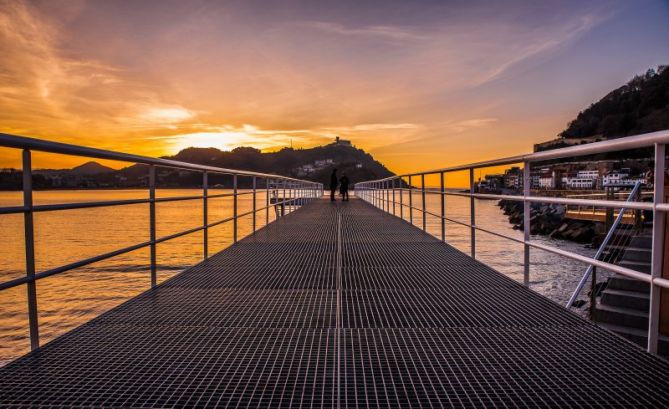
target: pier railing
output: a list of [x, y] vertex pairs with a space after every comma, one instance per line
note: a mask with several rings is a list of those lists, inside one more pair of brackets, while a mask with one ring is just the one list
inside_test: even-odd
[[[232, 223], [233, 243], [238, 241], [238, 219], [252, 215], [252, 232], [256, 231], [257, 215], [264, 212], [265, 224], [270, 224], [270, 208], [280, 206], [282, 215], [323, 195], [323, 184], [276, 175], [200, 165], [172, 160], [155, 158], [87, 147], [5, 134], [0, 134], [0, 146], [22, 150], [22, 180], [23, 202], [21, 206], [0, 207], [0, 214], [24, 214], [25, 276], [0, 283], [0, 291], [22, 285], [27, 285], [28, 320], [31, 349], [39, 348], [39, 330], [36, 281], [143, 248], [150, 247], [150, 275], [152, 288], [157, 284], [157, 272], [156, 249], [157, 244], [202, 231], [203, 235], [203, 260], [209, 257], [208, 229], [226, 223]], [[43, 271], [35, 271], [35, 238], [33, 220], [33, 213], [101, 207], [120, 206], [149, 203], [149, 240]], [[138, 199], [33, 205], [33, 178], [32, 151], [125, 162], [147, 165], [148, 198]], [[156, 236], [156, 202], [201, 201], [203, 221], [200, 226], [161, 237]], [[156, 168], [198, 172], [202, 174], [201, 188], [202, 195], [156, 198]], [[232, 197], [232, 216], [209, 222], [208, 200], [223, 197]], [[209, 194], [209, 175], [225, 175], [232, 178], [231, 193]], [[252, 209], [244, 212], [238, 210], [238, 196], [252, 195]], [[250, 180], [252, 189], [239, 192], [238, 181], [242, 177]], [[257, 207], [257, 195], [263, 192], [265, 197], [264, 207]]]
[[[623, 223], [627, 209], [623, 207], [618, 210], [616, 218], [613, 222], [593, 258], [597, 260], [603, 260], [610, 263], [615, 262], [619, 255], [619, 251], [612, 252], [605, 256], [605, 251], [609, 245], [619, 245], [623, 236], [619, 234], [627, 229], [618, 229]], [[590, 305], [590, 315], [593, 316], [596, 302], [596, 267], [589, 265], [569, 300], [566, 305], [566, 308], [571, 308], [577, 299], [587, 281], [591, 278]], [[627, 197], [626, 202], [632, 202], [638, 199], [640, 194], [641, 182], [637, 182]], [[616, 237], [616, 232], [619, 235]]]
[[[403, 218], [406, 210], [410, 223], [414, 222], [414, 210], [421, 214], [420, 226], [427, 232], [426, 216], [438, 218], [441, 223], [440, 238], [446, 242], [446, 221], [470, 228], [471, 256], [476, 259], [476, 232], [480, 231], [523, 244], [524, 248], [524, 261], [523, 282], [528, 287], [530, 279], [530, 248], [549, 252], [645, 282], [650, 284], [650, 301], [647, 351], [657, 353], [660, 312], [660, 290], [669, 288], [669, 279], [662, 277], [665, 221], [665, 215], [669, 210], [669, 203], [664, 203], [665, 189], [662, 176], [665, 172], [666, 145], [669, 141], [669, 130], [656, 132], [581, 145], [457, 166], [399, 175], [382, 179], [357, 183], [355, 187], [356, 195], [384, 211]], [[653, 212], [651, 273], [648, 274], [530, 240], [530, 207], [531, 203], [558, 204], [569, 206], [587, 206], [618, 209], [622, 208]], [[644, 148], [654, 147], [654, 174], [659, 183], [654, 183], [653, 202], [627, 202], [614, 200], [532, 196], [530, 190], [530, 174], [532, 164], [565, 158], [572, 158], [598, 154]], [[477, 199], [503, 199], [523, 202], [523, 239], [515, 237], [479, 226], [476, 222], [475, 201]], [[475, 192], [474, 170], [513, 164], [523, 164], [523, 189], [521, 195], [487, 194]], [[470, 219], [468, 223], [446, 216], [447, 196], [470, 197]], [[469, 171], [469, 191], [459, 192], [446, 189], [446, 174]], [[439, 214], [426, 209], [426, 195], [441, 195]], [[439, 179], [437, 188], [427, 188], [426, 177]], [[420, 194], [419, 204], [414, 203], [414, 193]], [[408, 192], [408, 204], [404, 200], [404, 192]]]

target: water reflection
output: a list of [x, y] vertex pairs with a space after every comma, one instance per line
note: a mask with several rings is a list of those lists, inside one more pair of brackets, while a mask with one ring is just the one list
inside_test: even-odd
[[[38, 281], [37, 287], [41, 345], [149, 288], [150, 284], [149, 249], [145, 248]], [[37, 213], [34, 215], [36, 244], [35, 248], [36, 268], [38, 272], [149, 240], [149, 204], [132, 205]], [[29, 347], [26, 299], [26, 285], [0, 291], [0, 365], [28, 351]], [[187, 267], [203, 259], [203, 231], [157, 244], [158, 282], [162, 282]], [[23, 215], [0, 215], [0, 235], [5, 238], [0, 263], [0, 281], [4, 282], [25, 275], [23, 223]], [[202, 200], [157, 203], [157, 236], [162, 237], [199, 226], [203, 223]], [[82, 191], [35, 191], [34, 204], [45, 204], [147, 198], [146, 190], [86, 190]], [[232, 244], [232, 223], [224, 223], [209, 229], [209, 254], [213, 254]], [[232, 216], [232, 197], [210, 199], [208, 219], [210, 223]], [[21, 192], [0, 192], [0, 207], [20, 204]], [[200, 195], [201, 191], [196, 189], [158, 190], [158, 197]], [[244, 237], [252, 231], [252, 219], [250, 215], [239, 220], [238, 237]], [[238, 212], [242, 213], [252, 209], [252, 195], [241, 195], [238, 199]], [[256, 208], [264, 208], [266, 198], [263, 190], [256, 195]], [[264, 210], [256, 216], [257, 228], [264, 226], [266, 217]], [[227, 191], [212, 189], [209, 194], [231, 193]], [[269, 222], [275, 219], [274, 211], [269, 212]]]

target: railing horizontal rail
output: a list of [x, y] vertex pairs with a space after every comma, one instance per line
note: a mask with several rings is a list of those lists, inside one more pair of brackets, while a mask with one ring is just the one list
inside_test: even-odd
[[[12, 214], [23, 213], [29, 210], [36, 212], [44, 212], [83, 209], [101, 207], [121, 206], [139, 204], [146, 204], [152, 202], [158, 203], [182, 201], [195, 200], [201, 200], [205, 198], [210, 199], [235, 196], [233, 193], [226, 193], [224, 194], [217, 194], [205, 196], [183, 196], [165, 197], [153, 199], [131, 199], [107, 201], [78, 202], [72, 203], [63, 203], [39, 205], [33, 205], [30, 209], [24, 206], [4, 207], [0, 207], [0, 214]], [[254, 192], [239, 192], [237, 196], [244, 196], [252, 194]]]
[[122, 206], [138, 204], [145, 204], [150, 202], [150, 199], [128, 199], [124, 200], [105, 201], [87, 202], [67, 203], [40, 205], [33, 205], [31, 209], [34, 212], [41, 212], [56, 211], [71, 210], [91, 208], [101, 207]]
[[[407, 222], [414, 224], [414, 210], [422, 213], [422, 230], [427, 231], [426, 214], [441, 220], [441, 240], [446, 241], [446, 221], [470, 228], [470, 249], [472, 258], [476, 258], [476, 242], [475, 235], [477, 231], [494, 235], [524, 245], [524, 285], [530, 285], [530, 249], [542, 250], [635, 279], [650, 283], [650, 300], [648, 339], [648, 351], [657, 352], [659, 312], [659, 288], [669, 288], [669, 279], [662, 277], [665, 213], [669, 211], [669, 203], [665, 203], [663, 178], [658, 176], [659, 183], [653, 184], [653, 192], [641, 193], [653, 201], [632, 200], [612, 200], [618, 195], [609, 193], [605, 194], [573, 195], [568, 197], [542, 196], [530, 189], [531, 180], [530, 169], [534, 163], [568, 158], [644, 148], [654, 148], [654, 175], [663, 175], [666, 171], [665, 161], [666, 145], [669, 141], [669, 130], [546, 151], [418, 172], [408, 173], [355, 184], [356, 195], [384, 211], [405, 219], [404, 209], [409, 209]], [[568, 209], [575, 207], [593, 209], [627, 209], [638, 212], [652, 212], [653, 231], [651, 272], [648, 274], [531, 240], [530, 225], [532, 204], [564, 205]], [[478, 226], [476, 222], [475, 199], [516, 201], [523, 203], [522, 212], [523, 239], [515, 237]], [[522, 163], [522, 169], [518, 185], [523, 189], [518, 195], [508, 194], [476, 193], [473, 170]], [[464, 222], [447, 217], [446, 209], [451, 197], [469, 198], [470, 204], [470, 222]], [[452, 172], [469, 172], [469, 191], [458, 191], [452, 188], [446, 189], [445, 176]], [[426, 206], [426, 195], [440, 195], [441, 214], [432, 213]], [[440, 177], [439, 188], [426, 186], [426, 176], [430, 176]], [[405, 192], [408, 192], [408, 204], [404, 202]], [[609, 214], [615, 215], [617, 211], [608, 211]], [[399, 191], [399, 204], [395, 199]], [[623, 219], [622, 211], [617, 215]], [[413, 183], [420, 183], [418, 188]]]
[[26, 276], [14, 279], [0, 283], [0, 291], [21, 285], [23, 285], [31, 281], [31, 279], [27, 277], [24, 277]]
[[78, 268], [124, 254], [141, 249], [150, 245], [151, 241], [147, 241], [136, 244], [102, 254], [81, 260], [34, 274], [34, 280], [39, 280], [48, 277], [66, 272]]
[[207, 166], [167, 159], [149, 157], [69, 144], [1, 133], [0, 134], [0, 146], [19, 149], [25, 149], [44, 152], [77, 156], [150, 165], [187, 170], [203, 171], [220, 174], [247, 176], [254, 176], [263, 178], [287, 180], [303, 183], [303, 180], [282, 176], [257, 172]]
[[[201, 195], [193, 195], [191, 196], [174, 196], [162, 197], [153, 199], [154, 202], [158, 203], [165, 202], [182, 201], [197, 200], [201, 200], [205, 198], [205, 196]], [[212, 198], [208, 194], [207, 198]]]
[[9, 207], [4, 207], [0, 208], [0, 215], [5, 214], [10, 214], [23, 213], [30, 209], [29, 208], [24, 206], [13, 206]]
[[664, 144], [669, 143], [669, 130], [660, 131], [644, 134], [568, 147], [545, 151], [467, 164], [398, 175], [391, 177], [375, 180], [376, 181], [384, 181], [393, 179], [397, 177], [403, 177], [438, 174], [442, 172], [452, 172], [514, 164], [528, 162], [538, 162], [569, 157], [582, 156], [626, 150], [647, 147], [651, 147], [655, 144]]
[[203, 230], [207, 226], [200, 226], [193, 228], [189, 229], [159, 238], [156, 239], [153, 243], [158, 244], [164, 242], [190, 234]]
[[[439, 192], [443, 195], [448, 196], [471, 197], [481, 199], [496, 200], [525, 201], [533, 203], [591, 206], [611, 208], [626, 208], [642, 210], [656, 210], [669, 211], [669, 204], [655, 204], [651, 202], [640, 202], [636, 201], [630, 202], [610, 200], [584, 199], [578, 199], [542, 196], [529, 196], [515, 195], [493, 194], [454, 192]], [[393, 202], [387, 199], [381, 198], [380, 200], [386, 202]], [[421, 189], [412, 189], [416, 192], [421, 192]], [[373, 190], [384, 191], [384, 189], [368, 189]]]
[[[0, 283], [0, 291], [21, 285], [28, 285], [28, 303], [31, 349], [39, 348], [39, 332], [35, 281], [144, 248], [150, 247], [150, 259], [151, 287], [155, 286], [157, 266], [156, 245], [197, 232], [203, 231], [203, 257], [208, 258], [208, 229], [227, 222], [233, 221], [233, 245], [238, 240], [238, 219], [253, 215], [251, 232], [255, 233], [258, 212], [265, 211], [265, 224], [270, 224], [269, 209], [281, 207], [281, 216], [323, 195], [323, 186], [319, 183], [284, 176], [248, 171], [207, 166], [171, 160], [148, 157], [0, 133], [0, 146], [23, 150], [22, 182], [23, 188], [23, 206], [0, 206], [0, 215], [23, 213], [26, 259], [26, 276]], [[37, 212], [57, 211], [142, 204], [149, 204], [149, 240], [39, 272], [35, 271], [33, 214]], [[145, 165], [148, 173], [148, 198], [34, 205], [32, 181], [33, 175], [31, 151], [36, 151], [126, 162]], [[156, 238], [156, 204], [163, 203], [202, 200], [202, 225], [162, 237]], [[156, 197], [156, 171], [158, 167], [198, 172], [202, 174], [201, 195]], [[209, 222], [209, 201], [214, 198], [232, 197], [232, 216], [213, 222]], [[232, 192], [210, 193], [207, 179], [211, 173], [232, 176]], [[238, 196], [251, 196], [251, 211], [239, 212]], [[252, 189], [240, 191], [238, 187], [238, 177], [248, 177], [252, 179]], [[257, 208], [258, 193], [263, 190], [265, 206]], [[257, 179], [264, 179], [264, 188], [258, 188]]]
[[214, 227], [227, 222], [231, 221], [236, 217], [232, 216], [207, 224], [208, 229], [209, 228]]

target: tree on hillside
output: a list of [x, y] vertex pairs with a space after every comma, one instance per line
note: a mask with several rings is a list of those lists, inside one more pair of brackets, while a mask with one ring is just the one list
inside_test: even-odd
[[577, 116], [560, 135], [563, 138], [581, 138], [595, 136], [601, 136], [605, 138], [614, 138], [637, 134], [669, 129], [669, 68], [665, 66], [660, 66], [657, 71], [650, 68], [645, 74], [636, 76], [625, 85], [611, 92], [599, 101], [593, 104]]

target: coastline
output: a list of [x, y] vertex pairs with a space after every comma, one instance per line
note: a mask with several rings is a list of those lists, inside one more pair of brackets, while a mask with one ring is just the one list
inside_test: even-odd
[[[604, 224], [591, 221], [570, 219], [566, 217], [565, 207], [560, 205], [532, 203], [530, 212], [531, 220], [530, 234], [541, 235], [551, 238], [572, 241], [578, 243], [596, 245], [597, 241], [598, 235], [604, 232]], [[524, 221], [523, 202], [503, 199], [498, 201], [498, 205], [502, 210], [515, 230], [522, 230]]]

